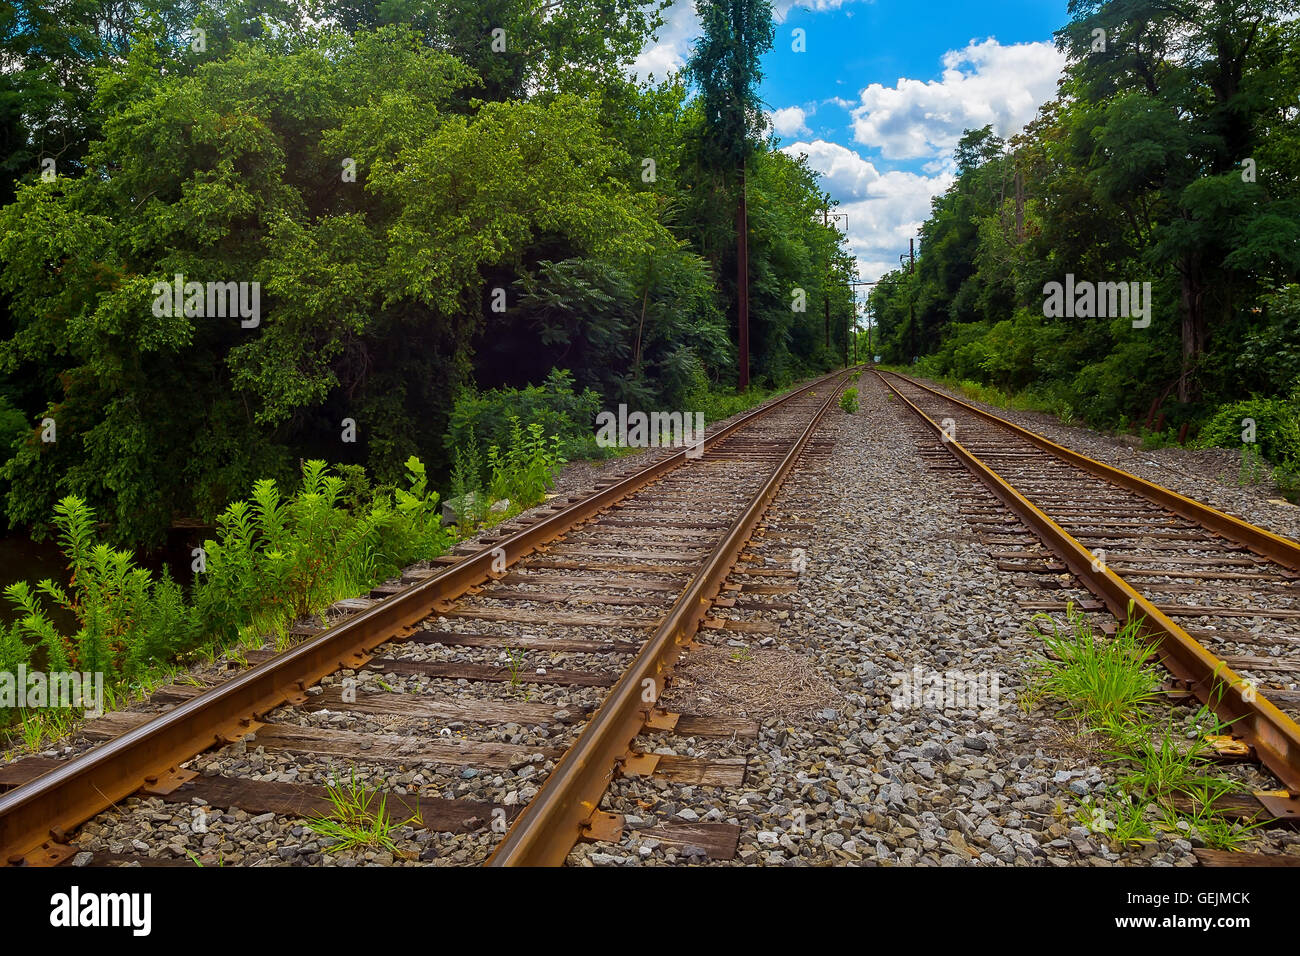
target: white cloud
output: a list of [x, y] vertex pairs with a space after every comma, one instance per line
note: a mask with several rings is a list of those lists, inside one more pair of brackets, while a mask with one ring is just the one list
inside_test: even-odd
[[792, 9], [798, 8], [815, 12], [822, 12], [836, 10], [856, 0], [775, 0], [773, 5], [774, 19], [777, 23], [783, 23]]
[[941, 81], [921, 81], [901, 77], [893, 88], [874, 83], [861, 91], [859, 104], [853, 111], [854, 141], [880, 149], [883, 157], [893, 159], [936, 158], [951, 152], [965, 130], [992, 124], [997, 135], [1005, 137], [1018, 131], [1034, 117], [1039, 107], [1053, 97], [1066, 58], [1050, 42], [1028, 43], [1003, 46], [992, 37], [982, 42], [972, 41], [964, 50], [947, 52], [942, 60], [944, 69]]
[[873, 282], [886, 272], [899, 266], [898, 254], [908, 251], [908, 244], [930, 212], [932, 198], [946, 190], [954, 180], [950, 172], [943, 172], [931, 177], [903, 171], [881, 171], [872, 163], [846, 147], [823, 140], [798, 142], [782, 148], [788, 155], [807, 155], [810, 167], [823, 174], [822, 186], [840, 203], [835, 211], [848, 214], [847, 238], [850, 250], [857, 258], [860, 279]]
[[811, 131], [806, 124], [807, 114], [804, 109], [797, 106], [791, 106], [773, 111], [769, 116], [773, 129], [778, 136], [794, 136], [811, 133]]
[[656, 38], [646, 46], [632, 66], [632, 72], [639, 80], [647, 80], [652, 73], [656, 79], [662, 81], [671, 73], [681, 70], [690, 51], [691, 42], [700, 35], [701, 27], [693, 0], [674, 0], [673, 4], [663, 12], [664, 22]]

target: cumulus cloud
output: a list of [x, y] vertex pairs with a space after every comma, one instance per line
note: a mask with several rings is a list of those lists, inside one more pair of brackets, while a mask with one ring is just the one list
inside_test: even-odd
[[923, 81], [901, 77], [893, 88], [874, 83], [861, 91], [859, 103], [852, 113], [854, 141], [880, 149], [882, 157], [893, 159], [935, 158], [951, 152], [965, 130], [992, 124], [996, 133], [1005, 137], [1019, 130], [1034, 117], [1040, 105], [1052, 98], [1066, 58], [1049, 42], [1027, 43], [1004, 46], [990, 38], [944, 55], [942, 80]]
[[664, 80], [670, 73], [681, 70], [690, 51], [691, 42], [700, 35], [701, 25], [695, 10], [694, 0], [674, 0], [673, 4], [663, 12], [664, 22], [656, 38], [646, 46], [632, 66], [632, 72], [639, 80], [648, 80], [652, 74], [658, 80]]
[[822, 187], [841, 203], [836, 211], [848, 214], [847, 238], [850, 250], [858, 260], [860, 279], [873, 282], [886, 272], [899, 266], [898, 254], [907, 251], [909, 239], [915, 237], [920, 225], [929, 216], [931, 199], [948, 188], [955, 179], [949, 171], [930, 176], [904, 171], [883, 171], [851, 149], [823, 140], [798, 142], [782, 148], [788, 155], [807, 155], [809, 166], [822, 174]]
[[807, 114], [803, 109], [797, 106], [792, 106], [773, 111], [769, 116], [773, 129], [778, 136], [793, 136], [810, 133], [811, 131], [806, 124]]

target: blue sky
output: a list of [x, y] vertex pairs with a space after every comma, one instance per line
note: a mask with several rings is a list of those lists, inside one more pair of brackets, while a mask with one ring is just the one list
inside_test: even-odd
[[[1052, 45], [1052, 32], [1067, 21], [1067, 0], [928, 0], [801, 0], [775, 0], [777, 22], [774, 48], [765, 58], [761, 92], [784, 150], [807, 155], [812, 166], [824, 174], [823, 184], [848, 216], [847, 234], [863, 280], [873, 280], [892, 266], [928, 213], [930, 200], [952, 182], [951, 150], [964, 129], [992, 124], [1000, 135], [1012, 134], [1034, 117], [1039, 106], [1053, 97], [1063, 61]], [[699, 28], [692, 0], [675, 0], [656, 42], [646, 48], [637, 64], [638, 74], [662, 76], [681, 65]], [[805, 51], [794, 51], [794, 30], [804, 30]]]

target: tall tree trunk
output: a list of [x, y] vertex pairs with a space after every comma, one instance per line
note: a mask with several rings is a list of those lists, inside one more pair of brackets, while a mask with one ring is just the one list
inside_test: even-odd
[[[827, 280], [824, 293], [824, 299], [825, 321], [824, 325], [825, 333], [825, 345], [829, 350], [830, 344], [830, 317], [829, 300], [830, 278], [828, 269]], [[824, 218], [824, 226], [829, 229], [829, 207], [828, 205], [823, 208]]]
[[649, 287], [650, 282], [648, 277], [644, 292], [640, 318], [637, 330], [634, 351], [634, 376], [639, 379], [641, 362], [642, 339], [647, 311]]
[[1204, 287], [1200, 279], [1201, 264], [1197, 255], [1185, 256], [1180, 266], [1181, 298], [1180, 306], [1181, 318], [1181, 365], [1177, 396], [1180, 402], [1188, 402], [1193, 394], [1191, 374], [1205, 348], [1206, 326]]
[[745, 167], [743, 160], [739, 172], [739, 198], [737, 206], [737, 281], [739, 373], [738, 388], [743, 391], [749, 387], [749, 339], [747, 217]]
[[1025, 198], [1024, 187], [1024, 176], [1021, 170], [1017, 169], [1015, 177], [1016, 228], [1016, 238], [1017, 244], [1023, 243], [1025, 238], [1024, 229], [1024, 202]]

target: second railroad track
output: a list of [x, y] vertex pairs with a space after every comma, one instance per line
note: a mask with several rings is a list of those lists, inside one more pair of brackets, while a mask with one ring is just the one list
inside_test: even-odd
[[[1300, 793], [1300, 691], [1300, 544], [1137, 477], [1091, 459], [985, 411], [896, 373], [875, 373], [918, 418], [934, 439], [933, 457], [970, 472], [986, 491], [962, 502], [976, 528], [992, 546], [1000, 568], [1046, 579], [1071, 575], [1097, 598], [1092, 610], [1107, 610], [1121, 622], [1138, 618], [1177, 685], [1217, 712], [1243, 751], [1248, 747], [1291, 793]], [[1285, 792], [1272, 798], [1276, 815], [1294, 819], [1300, 805]]]

